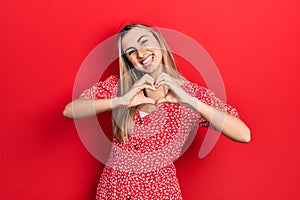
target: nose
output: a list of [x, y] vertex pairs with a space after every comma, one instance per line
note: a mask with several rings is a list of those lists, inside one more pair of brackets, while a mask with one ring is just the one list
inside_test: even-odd
[[143, 58], [145, 54], [146, 50], [143, 48], [138, 48], [137, 50], [138, 58]]

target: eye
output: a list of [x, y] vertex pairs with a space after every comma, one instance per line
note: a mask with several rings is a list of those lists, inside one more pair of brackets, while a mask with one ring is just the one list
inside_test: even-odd
[[145, 39], [141, 41], [141, 45], [143, 46], [147, 44], [148, 40], [149, 39]]
[[127, 55], [131, 55], [136, 52], [135, 51], [133, 48], [131, 51], [130, 49], [127, 53], [129, 54]]

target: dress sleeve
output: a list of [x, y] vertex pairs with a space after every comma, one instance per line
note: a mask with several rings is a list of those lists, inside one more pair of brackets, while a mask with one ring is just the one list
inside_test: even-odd
[[[237, 117], [240, 117], [238, 112], [237, 109], [230, 105], [226, 103], [217, 97], [214, 92], [206, 88], [195, 83], [193, 83], [191, 84], [194, 95], [197, 98], [202, 102], [214, 107], [220, 110]], [[200, 116], [200, 118], [199, 125], [202, 127], [209, 127], [209, 123], [210, 124], [205, 118]]]
[[118, 80], [118, 76], [116, 75], [110, 75], [110, 76], [106, 78], [106, 79], [95, 84], [91, 87], [90, 88], [85, 90], [80, 96], [80, 98], [87, 97], [91, 99], [95, 99], [112, 98], [117, 96]]

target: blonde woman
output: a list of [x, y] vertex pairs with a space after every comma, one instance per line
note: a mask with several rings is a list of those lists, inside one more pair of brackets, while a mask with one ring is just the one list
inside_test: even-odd
[[178, 72], [177, 67], [164, 39], [154, 28], [141, 24], [136, 23], [127, 25], [119, 32], [118, 41], [120, 76], [112, 75], [83, 92], [80, 97], [67, 105], [64, 111], [65, 117], [77, 119], [112, 110], [113, 116], [113, 145], [109, 159], [101, 175], [98, 186], [96, 199], [183, 199], [176, 175], [176, 170], [173, 163], [179, 156], [183, 146], [191, 130], [196, 126], [212, 127], [234, 141], [243, 142], [250, 142], [250, 130], [240, 118], [236, 109], [217, 98], [212, 91], [195, 83], [191, 83]]

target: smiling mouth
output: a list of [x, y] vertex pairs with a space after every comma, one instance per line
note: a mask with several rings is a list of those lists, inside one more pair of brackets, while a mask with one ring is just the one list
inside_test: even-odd
[[146, 66], [147, 67], [152, 65], [154, 61], [154, 59], [153, 55], [148, 56], [146, 59], [145, 58], [142, 62], [143, 66]]

